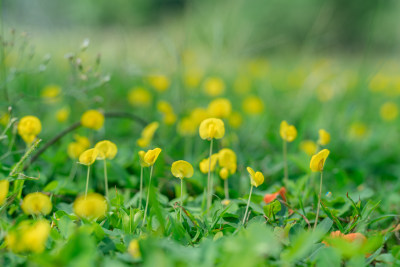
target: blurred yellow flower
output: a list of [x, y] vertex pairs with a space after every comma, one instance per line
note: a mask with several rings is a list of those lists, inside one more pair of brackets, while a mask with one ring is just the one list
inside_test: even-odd
[[152, 96], [150, 92], [146, 89], [142, 87], [136, 87], [132, 89], [131, 89], [128, 94], [128, 100], [130, 104], [136, 107], [145, 107], [150, 105], [152, 101]]
[[225, 134], [225, 129], [223, 121], [219, 119], [215, 118], [210, 118], [201, 122], [199, 129], [199, 134], [202, 139], [206, 139], [210, 140], [214, 138], [217, 139], [221, 139]]
[[31, 193], [25, 196], [25, 197], [22, 202], [21, 207], [25, 214], [32, 215], [46, 215], [50, 213], [52, 209], [52, 204], [50, 199], [49, 196], [39, 192], [34, 192], [36, 193]]
[[242, 122], [242, 117], [240, 113], [238, 112], [232, 112], [228, 119], [229, 124], [232, 128], [237, 129], [241, 126]]
[[[200, 171], [205, 174], [207, 174], [209, 170], [209, 165], [210, 159], [208, 158], [206, 158], [201, 161], [199, 165]], [[211, 157], [211, 168], [210, 169], [212, 173], [215, 170], [216, 164], [218, 160], [218, 154], [213, 154]]]
[[194, 171], [192, 166], [189, 162], [182, 160], [178, 160], [173, 163], [171, 167], [171, 172], [173, 175], [174, 176], [181, 179], [185, 178], [189, 178], [193, 176]]
[[310, 163], [310, 167], [311, 171], [315, 172], [319, 172], [323, 170], [325, 162], [330, 152], [328, 149], [324, 149], [312, 156]]
[[288, 142], [290, 142], [294, 141], [297, 136], [297, 131], [294, 125], [289, 125], [285, 120], [281, 122], [280, 127], [280, 135], [282, 139]]
[[252, 59], [252, 60], [248, 62], [247, 67], [250, 74], [254, 77], [260, 78], [261, 77], [266, 76], [266, 73], [267, 75], [269, 69], [269, 65], [267, 60], [263, 58], [255, 58], [257, 59]]
[[220, 118], [227, 118], [231, 114], [232, 108], [231, 102], [228, 99], [224, 98], [219, 98], [210, 102], [207, 109], [209, 115], [213, 117]]
[[156, 75], [149, 75], [147, 79], [150, 85], [157, 90], [157, 91], [162, 92], [166, 91], [170, 86], [170, 81], [168, 77], [164, 75], [158, 75], [154, 74]]
[[141, 167], [148, 167], [151, 165], [149, 164], [144, 161], [144, 156], [145, 158], [146, 152], [142, 150], [138, 152], [139, 158], [140, 159], [140, 163]]
[[219, 165], [223, 168], [225, 168], [230, 172], [228, 173], [233, 174], [236, 172], [237, 164], [237, 157], [234, 151], [230, 149], [226, 148], [222, 149], [221, 149], [218, 154], [218, 161]]
[[93, 164], [99, 155], [100, 151], [95, 148], [93, 148], [85, 151], [79, 156], [79, 162], [80, 164], [89, 166]]
[[69, 143], [67, 149], [67, 153], [70, 158], [75, 159], [79, 158], [79, 157], [84, 151], [90, 147], [90, 142], [88, 138], [82, 136], [76, 135], [74, 137], [76, 141], [74, 142]]
[[350, 125], [349, 130], [349, 137], [358, 140], [356, 139], [360, 139], [364, 138], [367, 135], [368, 129], [365, 123], [359, 122], [354, 122]]
[[318, 143], [323, 146], [329, 144], [331, 137], [329, 133], [325, 130], [324, 129], [320, 129], [319, 132], [319, 136]]
[[158, 157], [162, 150], [159, 148], [154, 148], [156, 149], [149, 150], [146, 152], [143, 158], [143, 161], [150, 166], [154, 165]]
[[7, 180], [0, 180], [0, 206], [4, 203], [7, 197], [7, 196], [9, 189], [9, 181]]
[[197, 126], [194, 120], [193, 120], [189, 117], [184, 117], [186, 118], [182, 118], [177, 125], [177, 131], [180, 135], [185, 136], [193, 136], [196, 134]]
[[185, 70], [183, 78], [183, 82], [186, 88], [194, 88], [198, 87], [201, 81], [203, 74], [201, 70], [195, 69], [190, 69], [186, 71]]
[[141, 254], [139, 246], [139, 243], [137, 239], [134, 239], [130, 241], [128, 248], [128, 252], [134, 259], [138, 259], [141, 258]]
[[264, 175], [260, 172], [259, 171], [255, 172], [254, 171], [251, 167], [247, 167], [247, 170], [250, 175], [251, 183], [251, 185], [257, 187], [262, 184], [263, 184], [264, 180]]
[[5, 239], [5, 242], [8, 248], [15, 253], [30, 252], [36, 253], [40, 253], [44, 251], [46, 242], [50, 233], [50, 225], [48, 221], [44, 220], [40, 220], [35, 222], [29, 221], [23, 221], [18, 224], [16, 228], [9, 231]]
[[372, 78], [370, 82], [369, 87], [372, 92], [379, 92], [383, 91], [388, 87], [390, 83], [390, 79], [389, 76], [386, 75], [381, 73], [378, 73]]
[[103, 127], [104, 123], [104, 115], [98, 111], [96, 110], [88, 110], [83, 114], [81, 118], [81, 122], [82, 126], [83, 126], [90, 129], [98, 130]]
[[33, 116], [26, 116], [22, 118], [21, 119], [18, 124], [18, 132], [24, 141], [28, 144], [32, 143], [36, 137], [41, 131], [42, 128], [40, 120], [37, 117]]
[[58, 97], [60, 96], [61, 92], [61, 87], [57, 85], [49, 85], [45, 87], [44, 87], [41, 92], [41, 97], [45, 100], [51, 103], [57, 102], [59, 100]]
[[176, 122], [176, 118], [177, 119], [175, 114], [173, 108], [169, 102], [161, 100], [161, 101], [158, 102], [157, 107], [158, 111], [160, 111], [163, 115], [163, 119], [165, 124], [170, 125], [174, 124]]
[[220, 178], [224, 180], [228, 178], [229, 174], [229, 172], [227, 168], [222, 168], [219, 172], [219, 176], [222, 177]]
[[203, 108], [196, 108], [194, 109], [193, 109], [190, 115], [190, 117], [196, 125], [196, 127], [198, 127], [202, 121], [203, 121], [208, 118], [210, 118], [210, 115], [209, 115], [207, 110]]
[[85, 197], [84, 195], [80, 196], [75, 200], [73, 204], [73, 208], [74, 212], [78, 217], [83, 218], [90, 220], [95, 220], [104, 218], [106, 214], [107, 210], [107, 202], [105, 198], [101, 195], [97, 193], [90, 193]]
[[56, 117], [57, 121], [61, 122], [65, 122], [68, 118], [70, 114], [70, 109], [68, 107], [64, 107], [56, 111]]
[[218, 96], [224, 93], [225, 89], [225, 84], [223, 80], [217, 77], [208, 77], [204, 82], [204, 90], [207, 95], [212, 96]]
[[6, 126], [8, 123], [10, 119], [10, 114], [8, 113], [1, 113], [0, 116], [0, 124]]
[[315, 154], [317, 150], [317, 145], [314, 141], [310, 140], [305, 140], [300, 143], [300, 149], [308, 155], [311, 156]]
[[97, 143], [94, 148], [98, 150], [99, 152], [97, 159], [101, 160], [106, 159], [113, 159], [116, 155], [118, 150], [116, 145], [112, 142], [107, 140], [105, 140]]
[[264, 108], [264, 104], [260, 97], [254, 96], [248, 96], [243, 100], [242, 107], [245, 113], [252, 115], [257, 115], [263, 112]]
[[380, 115], [383, 120], [387, 121], [391, 121], [395, 120], [398, 116], [399, 110], [398, 112], [398, 107], [396, 103], [389, 101], [383, 104], [380, 109]]
[[149, 146], [149, 145], [152, 140], [156, 130], [158, 129], [159, 125], [159, 123], [157, 122], [153, 122], [149, 124], [142, 130], [141, 136], [142, 137], [138, 139], [137, 142], [138, 145], [143, 148]]

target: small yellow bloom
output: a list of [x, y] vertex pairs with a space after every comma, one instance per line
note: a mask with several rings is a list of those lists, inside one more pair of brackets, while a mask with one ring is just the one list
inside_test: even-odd
[[144, 88], [142, 87], [136, 87], [132, 89], [131, 89], [128, 94], [128, 100], [130, 104], [136, 107], [145, 107], [150, 105], [152, 101], [152, 96], [150, 92]]
[[[200, 171], [205, 174], [207, 174], [209, 170], [209, 166], [210, 160], [209, 158], [206, 158], [201, 161], [199, 165]], [[211, 167], [210, 169], [212, 173], [215, 169], [218, 159], [218, 154], [214, 154], [212, 156], [211, 154]]]
[[134, 239], [130, 241], [128, 248], [128, 252], [134, 259], [138, 259], [141, 258], [141, 254], [139, 246], [139, 243], [137, 239]]
[[210, 116], [218, 118], [227, 118], [231, 114], [232, 108], [231, 102], [228, 99], [224, 98], [218, 98], [209, 103], [208, 108], [208, 112], [210, 115]]
[[78, 143], [84, 147], [87, 148], [91, 147], [90, 146], [90, 142], [88, 138], [84, 136], [81, 136], [77, 134], [76, 135], [75, 133], [74, 138], [76, 141]]
[[37, 117], [33, 116], [26, 116], [22, 118], [21, 119], [18, 124], [18, 132], [19, 134], [27, 144], [31, 144], [36, 137], [39, 133], [40, 133], [42, 128], [40, 120]]
[[157, 105], [157, 109], [163, 114], [163, 119], [165, 124], [170, 125], [174, 124], [176, 122], [176, 118], [177, 119], [175, 114], [173, 108], [169, 102], [165, 101], [161, 100], [163, 101], [159, 101]]
[[170, 86], [170, 81], [168, 77], [164, 75], [152, 75], [148, 76], [148, 81], [152, 87], [156, 89], [157, 91], [162, 92], [166, 91]]
[[201, 138], [210, 140], [214, 138], [216, 139], [220, 139], [224, 136], [225, 132], [225, 129], [223, 121], [219, 119], [215, 118], [209, 118], [200, 123], [199, 132]]
[[311, 156], [315, 154], [317, 149], [317, 145], [314, 141], [310, 140], [305, 140], [300, 143], [300, 149], [308, 155]]
[[47, 101], [51, 103], [57, 102], [59, 95], [60, 97], [61, 91], [61, 87], [57, 85], [47, 85], [41, 92], [41, 97]]
[[251, 167], [247, 167], [247, 170], [250, 175], [251, 183], [251, 185], [257, 187], [262, 184], [263, 184], [264, 180], [264, 175], [260, 172], [259, 171], [255, 172], [254, 171]]
[[79, 156], [79, 163], [85, 165], [89, 166], [93, 164], [99, 155], [100, 151], [95, 148], [93, 148], [85, 151]]
[[96, 148], [99, 152], [97, 159], [101, 160], [108, 159], [113, 159], [116, 155], [118, 150], [116, 145], [113, 142], [106, 140], [98, 142], [95, 146], [95, 150]]
[[83, 114], [81, 118], [81, 122], [82, 126], [83, 126], [90, 129], [98, 130], [103, 127], [104, 123], [104, 115], [98, 111], [96, 110], [88, 110]]
[[320, 129], [319, 132], [319, 138], [318, 143], [323, 146], [329, 144], [331, 137], [329, 133], [325, 130], [324, 129]]
[[210, 117], [206, 109], [202, 108], [196, 108], [194, 109], [193, 109], [190, 115], [190, 118], [193, 120], [197, 127], [199, 126], [201, 122]]
[[0, 183], [0, 206], [4, 203], [7, 197], [7, 196], [9, 189], [9, 181], [7, 180], [1, 180]]
[[150, 166], [154, 165], [158, 157], [162, 150], [159, 148], [154, 148], [156, 149], [148, 150], [146, 153], [143, 158], [144, 162]]
[[219, 172], [219, 176], [222, 177], [220, 178], [224, 180], [228, 178], [229, 174], [229, 172], [227, 168], [222, 168]]
[[381, 106], [380, 111], [380, 115], [383, 120], [387, 121], [391, 121], [395, 120], [398, 116], [399, 110], [398, 112], [398, 107], [396, 103], [389, 101], [388, 101]]
[[264, 109], [264, 104], [260, 97], [254, 96], [249, 96], [243, 100], [243, 102], [242, 107], [245, 113], [252, 115], [257, 115], [262, 113]]
[[60, 109], [56, 112], [56, 117], [57, 121], [61, 122], [65, 122], [68, 118], [70, 114], [70, 112], [69, 108], [65, 107], [64, 107]]
[[228, 173], [233, 174], [236, 172], [237, 164], [237, 157], [234, 151], [230, 149], [226, 148], [222, 149], [221, 149], [218, 154], [218, 162], [221, 167], [225, 168], [230, 172]]
[[142, 137], [138, 139], [137, 142], [138, 145], [143, 148], [148, 146], [151, 142], [155, 133], [159, 126], [159, 123], [157, 122], [153, 122], [149, 124], [142, 130], [141, 136]]
[[232, 128], [237, 129], [241, 126], [242, 122], [242, 117], [240, 113], [238, 112], [232, 112], [228, 119], [229, 123], [229, 124]]
[[281, 122], [280, 127], [280, 135], [282, 139], [288, 142], [290, 142], [294, 141], [297, 135], [297, 131], [294, 125], [289, 125], [285, 120]]
[[146, 152], [142, 150], [138, 152], [140, 163], [141, 167], [149, 167], [150, 165], [144, 161], [144, 156], [145, 158]]
[[225, 90], [225, 84], [223, 80], [217, 77], [209, 77], [211, 78], [207, 78], [204, 82], [204, 90], [207, 95], [212, 96], [218, 96], [222, 94]]
[[52, 209], [52, 204], [50, 199], [49, 196], [39, 192], [34, 192], [36, 193], [31, 193], [25, 196], [25, 197], [22, 202], [21, 207], [25, 214], [34, 215], [40, 215], [38, 214], [46, 215], [50, 213]]
[[330, 152], [328, 149], [324, 149], [312, 156], [310, 163], [310, 167], [311, 171], [315, 172], [319, 172], [323, 170], [324, 166], [324, 164]]
[[197, 126], [193, 120], [189, 117], [185, 117], [180, 120], [177, 126], [177, 131], [180, 135], [185, 136], [193, 136], [196, 134]]
[[85, 197], [84, 195], [80, 196], [74, 201], [73, 208], [74, 212], [78, 217], [83, 218], [90, 220], [95, 220], [104, 218], [106, 214], [107, 210], [107, 202], [105, 198], [101, 195], [97, 193], [90, 193]]
[[171, 167], [171, 172], [173, 175], [174, 176], [181, 179], [185, 178], [189, 178], [193, 176], [194, 171], [192, 166], [189, 162], [182, 160], [178, 160], [173, 163]]
[[84, 151], [90, 147], [90, 141], [85, 137], [77, 135], [75, 135], [74, 137], [76, 141], [77, 142], [72, 142], [68, 144], [67, 150], [67, 154], [68, 154], [70, 158], [75, 159], [79, 158], [79, 157]]

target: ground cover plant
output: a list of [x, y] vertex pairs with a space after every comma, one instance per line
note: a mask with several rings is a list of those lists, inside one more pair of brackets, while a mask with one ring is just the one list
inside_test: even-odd
[[[5, 28], [1, 36], [0, 175], [0, 266], [369, 266], [400, 266], [398, 152], [399, 148], [398, 99], [400, 92], [400, 64], [392, 59], [366, 59], [362, 57], [282, 55], [251, 54], [227, 56], [220, 51], [237, 49], [221, 42], [211, 46], [198, 38], [193, 44], [182, 47], [166, 43], [167, 57], [148, 55], [148, 61], [137, 58], [130, 66], [108, 61], [84, 37], [81, 44], [75, 44], [73, 52], [63, 51], [53, 56], [30, 50], [35, 41], [27, 33]], [[194, 19], [188, 25], [199, 28]]]

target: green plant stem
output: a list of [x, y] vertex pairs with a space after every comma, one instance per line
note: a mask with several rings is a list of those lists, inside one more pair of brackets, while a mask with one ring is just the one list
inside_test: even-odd
[[224, 180], [224, 184], [225, 198], [228, 199], [229, 199], [229, 193], [228, 182], [228, 178]]
[[103, 160], [104, 166], [104, 171], [105, 187], [105, 191], [106, 199], [109, 200], [108, 184], [107, 168], [106, 159]]
[[153, 164], [150, 168], [150, 177], [149, 181], [148, 190], [147, 196], [145, 210], [144, 209], [144, 213], [143, 224], [142, 222], [143, 226], [146, 220], [147, 211], [148, 207], [149, 199], [151, 184], [152, 175], [153, 169]]
[[85, 198], [86, 200], [88, 189], [89, 183], [90, 169], [91, 166], [89, 164], [87, 174], [86, 186], [85, 193]]
[[320, 205], [321, 196], [322, 190], [323, 174], [323, 171], [321, 171], [320, 174], [320, 185], [318, 199], [318, 203], [316, 217], [314, 225], [314, 231], [317, 225], [319, 215]]
[[287, 156], [287, 141], [285, 140], [283, 140], [283, 152], [284, 168], [284, 181], [286, 187], [288, 183], [288, 173]]
[[247, 216], [249, 206], [250, 202], [253, 189], [253, 184], [251, 187], [249, 196], [247, 204], [246, 209], [243, 220], [243, 225], [245, 224]]
[[183, 178], [179, 179], [181, 180], [181, 202], [180, 217], [180, 222], [182, 221], [182, 217], [183, 203]]
[[74, 179], [74, 178], [76, 175], [78, 164], [75, 162], [74, 161], [70, 172], [70, 173], [68, 181], [72, 182]]
[[139, 210], [141, 210], [142, 203], [142, 199], [143, 185], [143, 171], [144, 169], [141, 165], [140, 180], [140, 184], [139, 199]]
[[207, 215], [209, 212], [209, 210], [211, 206], [212, 198], [212, 194], [211, 189], [212, 191], [211, 184], [211, 160], [213, 144], [213, 140], [212, 138], [210, 142], [209, 157], [209, 163], [207, 188]]

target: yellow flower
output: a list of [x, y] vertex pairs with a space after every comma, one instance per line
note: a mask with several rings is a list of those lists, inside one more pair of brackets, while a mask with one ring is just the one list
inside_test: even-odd
[[19, 134], [27, 144], [31, 144], [36, 137], [39, 133], [40, 133], [42, 128], [40, 120], [37, 117], [33, 116], [26, 116], [22, 118], [21, 119], [18, 124], [18, 132]]
[[204, 83], [204, 89], [206, 94], [210, 96], [218, 96], [222, 94], [225, 90], [225, 84], [223, 80], [217, 77], [209, 77], [211, 78], [207, 78]]
[[285, 120], [281, 122], [280, 127], [280, 135], [282, 139], [288, 142], [292, 142], [296, 137], [297, 135], [297, 131], [294, 125], [289, 125]]
[[230, 149], [226, 148], [222, 149], [221, 149], [218, 154], [218, 162], [221, 167], [225, 168], [230, 172], [228, 173], [233, 174], [236, 172], [237, 164], [237, 157], [234, 151]]
[[324, 164], [330, 152], [328, 149], [324, 149], [312, 156], [310, 163], [310, 167], [311, 171], [315, 172], [322, 171], [324, 167]]
[[159, 101], [157, 105], [157, 109], [163, 114], [164, 118], [163, 121], [164, 119], [165, 124], [170, 125], [174, 124], [176, 120], [176, 116], [172, 107], [171, 104], [166, 101], [162, 101], [164, 100], [160, 101]]
[[134, 239], [130, 241], [128, 248], [128, 252], [134, 259], [138, 259], [141, 258], [141, 254], [139, 246], [139, 243], [137, 239]]
[[[209, 170], [209, 162], [210, 162], [209, 158], [206, 158], [201, 161], [199, 165], [200, 171], [205, 174], [207, 174]], [[215, 154], [211, 155], [211, 167], [210, 169], [212, 173], [215, 170], [216, 164], [218, 160], [218, 154]]]
[[29, 221], [23, 221], [18, 224], [17, 228], [9, 231], [5, 239], [5, 242], [8, 248], [15, 253], [27, 252], [40, 253], [44, 251], [46, 242], [50, 233], [51, 228], [49, 222], [45, 220], [40, 220], [35, 222]]
[[189, 162], [182, 160], [178, 160], [173, 163], [171, 167], [171, 172], [173, 175], [174, 176], [181, 179], [185, 178], [189, 178], [193, 176], [194, 171], [192, 166]]
[[99, 155], [99, 150], [95, 148], [94, 148], [84, 151], [79, 157], [79, 163], [85, 165], [89, 166], [93, 164]]
[[78, 143], [84, 147], [87, 148], [91, 147], [90, 146], [90, 142], [88, 138], [84, 136], [81, 136], [77, 134], [76, 135], [75, 133], [74, 138], [76, 141]]
[[228, 120], [230, 125], [232, 128], [237, 129], [241, 126], [242, 122], [242, 117], [240, 113], [238, 112], [232, 112]]
[[73, 208], [74, 212], [78, 217], [83, 218], [90, 220], [95, 220], [104, 218], [106, 214], [107, 210], [107, 202], [105, 198], [101, 195], [97, 193], [90, 193], [85, 197], [84, 195], [80, 196], [75, 200], [73, 204]]
[[158, 157], [162, 150], [159, 148], [154, 148], [156, 149], [149, 150], [146, 152], [143, 158], [143, 161], [150, 166], [154, 165]]
[[148, 81], [152, 87], [156, 89], [157, 91], [162, 92], [166, 91], [169, 87], [170, 85], [170, 81], [168, 77], [164, 75], [151, 75], [149, 76], [148, 77]]
[[7, 180], [1, 180], [0, 183], [0, 206], [4, 203], [7, 197], [7, 196], [9, 189], [9, 181]]
[[331, 137], [329, 133], [325, 130], [324, 129], [320, 129], [319, 132], [319, 138], [318, 143], [323, 146], [329, 144]]
[[57, 102], [59, 96], [61, 92], [61, 87], [57, 85], [47, 85], [41, 92], [41, 97], [47, 101], [50, 102]]
[[74, 137], [76, 141], [77, 142], [72, 142], [68, 144], [67, 150], [67, 154], [68, 154], [70, 158], [75, 159], [79, 158], [79, 157], [84, 151], [90, 147], [90, 141], [85, 137], [77, 135], [75, 135]]
[[65, 107], [64, 107], [60, 109], [56, 112], [56, 117], [57, 121], [61, 122], [65, 122], [68, 119], [70, 112], [69, 108]]
[[145, 158], [146, 152], [142, 150], [138, 152], [139, 157], [140, 161], [141, 168], [142, 167], [149, 167], [150, 165], [144, 161], [144, 156]]
[[380, 111], [380, 115], [383, 120], [387, 121], [391, 121], [395, 120], [398, 116], [399, 110], [398, 112], [398, 107], [396, 103], [389, 101], [388, 101], [381, 106]]
[[259, 171], [255, 172], [254, 171], [251, 167], [247, 167], [247, 170], [250, 175], [251, 183], [251, 185], [257, 187], [263, 183], [264, 181], [264, 175], [260, 172]]
[[300, 149], [306, 153], [306, 154], [310, 156], [314, 155], [317, 149], [317, 145], [314, 141], [310, 140], [305, 140], [300, 143]]
[[128, 100], [130, 104], [136, 107], [145, 107], [150, 105], [152, 100], [152, 96], [149, 91], [142, 87], [136, 87], [132, 89], [131, 89], [128, 94]]
[[209, 103], [208, 108], [209, 109], [207, 109], [210, 116], [218, 118], [227, 118], [231, 114], [232, 108], [231, 102], [228, 99], [224, 98], [218, 98]]
[[143, 148], [148, 146], [153, 138], [155, 132], [158, 128], [159, 127], [159, 123], [157, 122], [153, 122], [149, 124], [142, 130], [141, 136], [142, 137], [138, 139], [137, 142], [138, 145]]
[[116, 155], [118, 150], [116, 145], [113, 142], [106, 140], [98, 142], [95, 146], [95, 150], [96, 148], [99, 152], [97, 159], [101, 160], [106, 159], [113, 159]]
[[201, 122], [199, 129], [199, 133], [201, 138], [210, 140], [214, 138], [216, 139], [220, 139], [224, 136], [225, 132], [225, 129], [223, 121], [219, 119], [215, 118], [210, 118]]
[[254, 96], [249, 96], [243, 100], [243, 102], [242, 107], [245, 113], [252, 115], [257, 115], [263, 112], [264, 108], [264, 104], [260, 97]]
[[193, 120], [197, 127], [199, 126], [201, 122], [210, 117], [206, 109], [202, 108], [196, 108], [194, 109], [193, 109], [190, 115], [190, 118]]
[[177, 131], [180, 135], [185, 136], [193, 136], [196, 134], [197, 126], [193, 120], [189, 117], [185, 117], [180, 120], [177, 126]]
[[83, 114], [81, 118], [81, 122], [82, 126], [83, 126], [90, 129], [98, 130], [103, 127], [104, 123], [104, 115], [98, 111], [96, 110], [88, 110]]
[[229, 172], [227, 168], [222, 168], [219, 172], [219, 176], [224, 180], [228, 178], [229, 174]]
[[25, 214], [34, 215], [40, 215], [38, 214], [46, 215], [50, 213], [52, 209], [52, 204], [50, 198], [46, 195], [42, 193], [38, 192], [34, 192], [36, 193], [31, 193], [25, 196], [25, 197], [22, 202], [21, 207]]

